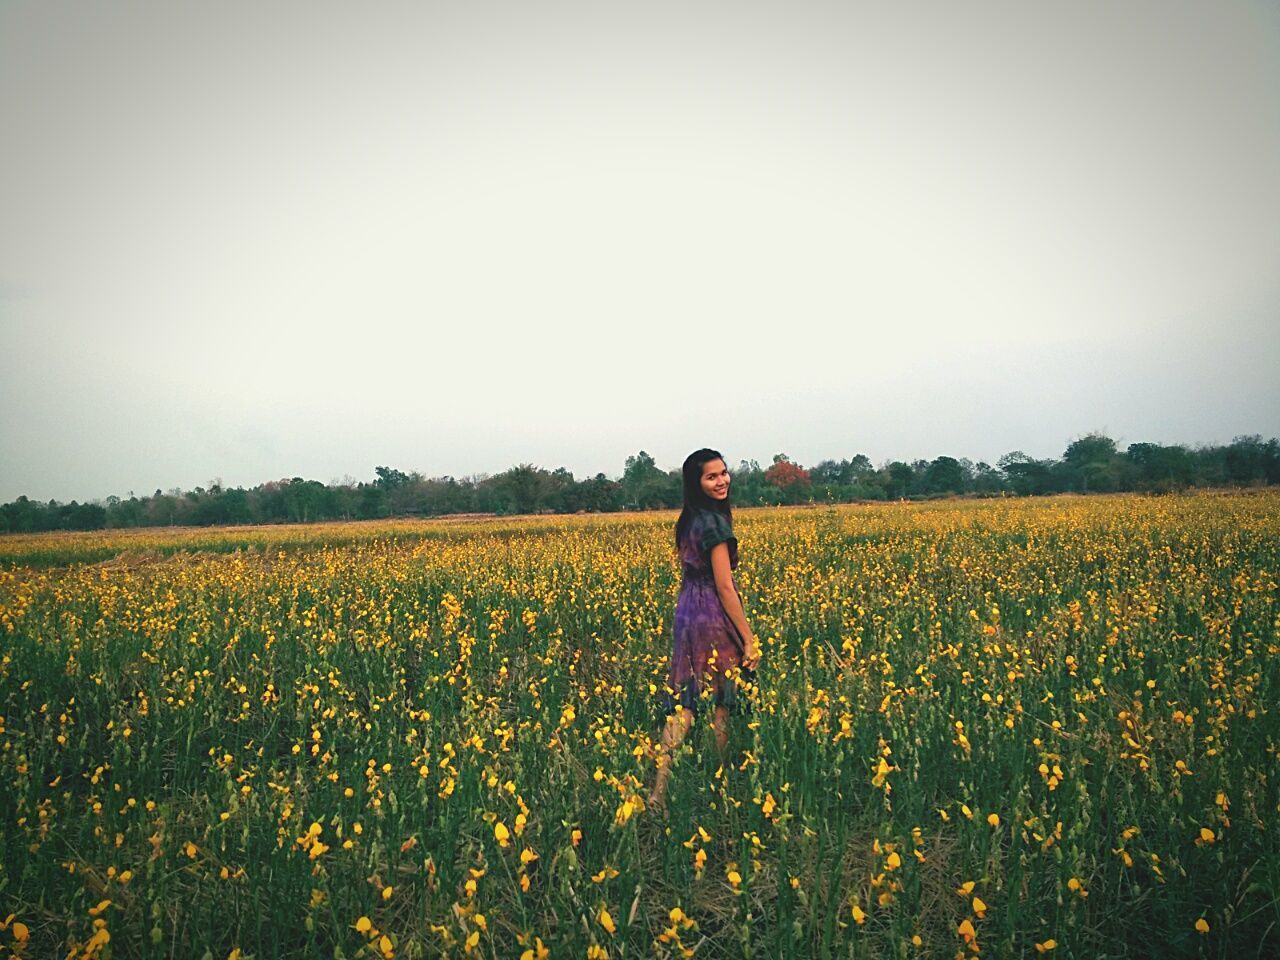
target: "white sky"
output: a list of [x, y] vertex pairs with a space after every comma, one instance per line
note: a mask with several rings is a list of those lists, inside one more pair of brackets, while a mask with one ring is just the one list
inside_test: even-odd
[[77, 4], [9, 1], [0, 6], [0, 499], [92, 499], [223, 480], [234, 487], [286, 476], [371, 479], [376, 464], [459, 477], [525, 463], [619, 476], [626, 456], [646, 448], [667, 469], [704, 444], [763, 464], [781, 450], [803, 464], [865, 452], [870, 458], [1059, 456], [1072, 437], [1102, 429], [1120, 442], [1226, 442], [1239, 433], [1280, 433], [1280, 5], [1268, 2], [850, 3]]

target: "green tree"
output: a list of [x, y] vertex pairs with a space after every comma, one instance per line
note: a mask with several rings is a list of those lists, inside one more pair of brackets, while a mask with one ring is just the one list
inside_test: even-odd
[[1224, 452], [1224, 461], [1227, 478], [1231, 483], [1243, 485], [1267, 482], [1270, 475], [1270, 482], [1275, 482], [1280, 470], [1280, 446], [1274, 438], [1268, 443], [1263, 441], [1260, 435], [1236, 436]]
[[925, 471], [925, 485], [927, 493], [952, 493], [959, 494], [965, 492], [968, 478], [965, 469], [957, 459], [947, 456], [940, 456], [929, 463]]
[[1118, 457], [1115, 441], [1101, 433], [1090, 433], [1071, 442], [1062, 456], [1061, 468], [1067, 488], [1082, 492], [1114, 490], [1118, 485], [1118, 472], [1116, 468]]
[[651, 455], [642, 449], [638, 454], [626, 459], [621, 483], [625, 500], [630, 505], [643, 509], [670, 506], [680, 495], [680, 480], [676, 477], [673, 490], [673, 477], [659, 469]]
[[384, 466], [378, 466], [374, 469], [377, 476], [375, 483], [385, 491], [390, 491], [410, 483], [410, 477], [402, 471]]
[[1141, 489], [1162, 492], [1183, 488], [1194, 483], [1195, 461], [1187, 449], [1181, 446], [1163, 446], [1159, 444], [1142, 442], [1129, 445], [1123, 456], [1132, 469], [1136, 485]]
[[884, 490], [887, 497], [891, 499], [901, 499], [907, 496], [913, 484], [915, 473], [911, 465], [901, 461], [892, 461], [883, 466], [879, 474], [878, 482]]
[[1006, 489], [1005, 481], [999, 470], [984, 461], [979, 461], [975, 466], [973, 472], [973, 492], [980, 494], [991, 494], [1001, 492]]
[[1019, 495], [1041, 495], [1053, 492], [1053, 472], [1054, 460], [1037, 460], [1018, 450], [1006, 454], [1000, 458], [997, 465], [1004, 474], [1012, 490]]

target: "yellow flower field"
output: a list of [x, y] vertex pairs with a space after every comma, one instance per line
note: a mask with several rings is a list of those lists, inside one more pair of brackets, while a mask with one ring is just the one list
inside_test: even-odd
[[725, 757], [700, 723], [673, 767], [668, 821], [645, 810], [679, 572], [672, 544], [673, 513], [0, 537], [0, 918], [0, 956], [56, 957], [683, 957], [1264, 956], [1280, 954], [1280, 718], [1280, 494], [1268, 492], [737, 510], [744, 606], [765, 651], [749, 716], [737, 717]]

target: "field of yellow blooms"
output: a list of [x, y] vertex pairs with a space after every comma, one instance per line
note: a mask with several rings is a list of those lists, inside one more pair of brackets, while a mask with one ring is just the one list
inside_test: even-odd
[[0, 957], [477, 957], [1263, 957], [1280, 955], [1280, 494], [1200, 494], [1177, 497], [1105, 497], [737, 510], [740, 588], [765, 658], [723, 758], [707, 725], [699, 722], [673, 766], [667, 820], [646, 811], [679, 573], [671, 539], [675, 513], [0, 537]]

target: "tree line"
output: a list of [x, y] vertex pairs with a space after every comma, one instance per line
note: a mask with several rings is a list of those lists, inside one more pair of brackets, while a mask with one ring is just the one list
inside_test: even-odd
[[[29, 500], [25, 495], [0, 506], [0, 532], [302, 522], [477, 513], [487, 514], [607, 512], [679, 507], [682, 498], [680, 469], [661, 470], [645, 450], [627, 459], [617, 480], [600, 473], [578, 481], [566, 468], [550, 470], [525, 463], [494, 475], [428, 477], [379, 465], [372, 480], [326, 484], [297, 477], [270, 481], [249, 489], [224, 487], [220, 480], [185, 492], [178, 489], [125, 499], [115, 496], [87, 503]], [[804, 467], [780, 452], [767, 467], [748, 459], [731, 468], [734, 502], [743, 506], [929, 498], [958, 495], [993, 496], [1136, 491], [1162, 494], [1190, 488], [1271, 485], [1280, 483], [1280, 441], [1255, 435], [1236, 437], [1230, 444], [1190, 446], [1135, 443], [1122, 450], [1105, 434], [1092, 433], [1070, 442], [1060, 459], [1037, 459], [1015, 450], [991, 464], [943, 456], [931, 460], [887, 461], [877, 467], [863, 454]]]

